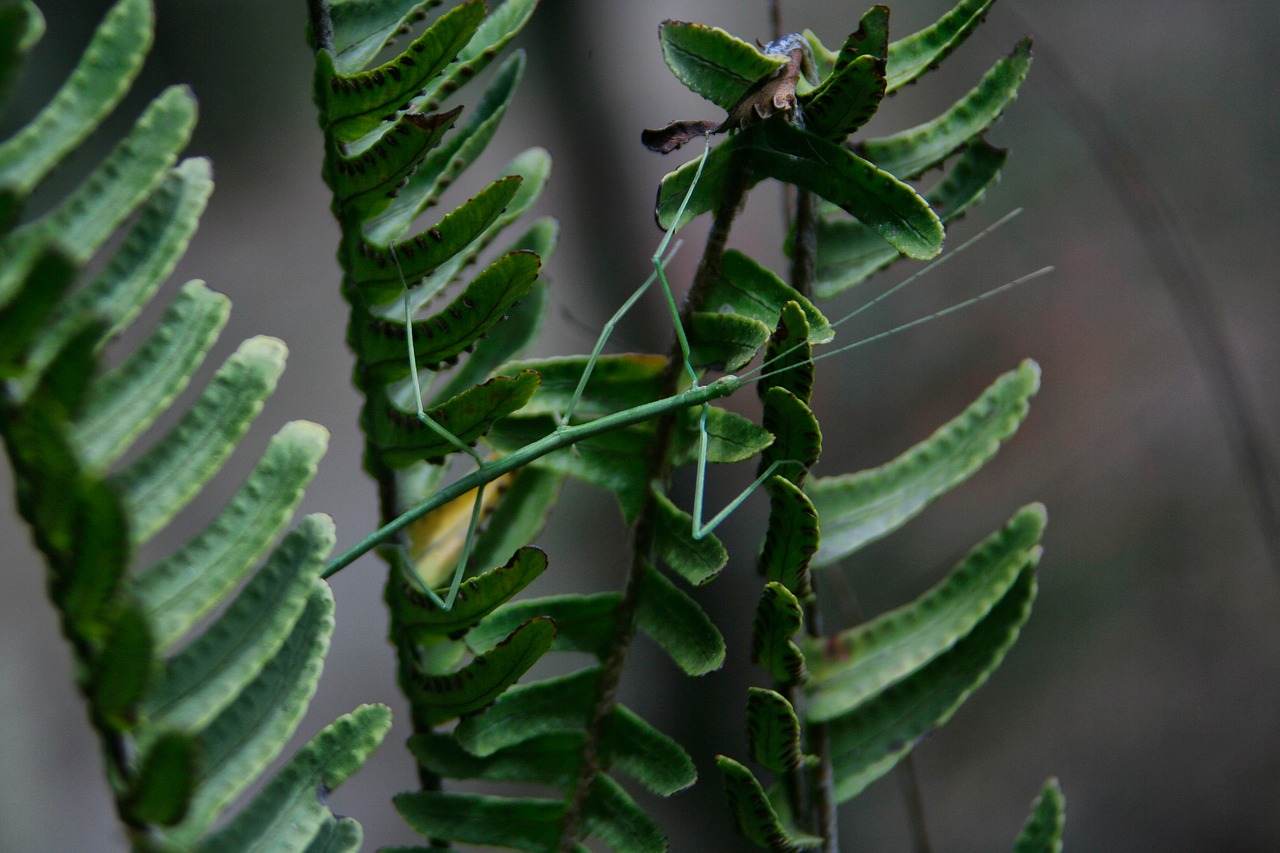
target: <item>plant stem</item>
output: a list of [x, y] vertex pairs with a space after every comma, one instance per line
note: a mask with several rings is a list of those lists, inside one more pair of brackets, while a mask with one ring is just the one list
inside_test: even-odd
[[[834, 773], [826, 724], [812, 722], [808, 727], [809, 747], [820, 761], [814, 772], [809, 807], [816, 833], [823, 839], [821, 853], [838, 853], [839, 845], [837, 812], [834, 793]], [[809, 190], [799, 189], [796, 194], [795, 231], [791, 272], [791, 286], [802, 295], [808, 297], [811, 293], [816, 267], [817, 222], [815, 197]], [[823, 632], [820, 608], [815, 590], [803, 604], [806, 630], [810, 637], [821, 639]]]
[[816, 204], [814, 194], [808, 190], [801, 189], [797, 191], [795, 221], [795, 233], [791, 271], [791, 286], [804, 297], [810, 298], [816, 271]]
[[[607, 769], [600, 758], [599, 743], [615, 707], [617, 689], [635, 631], [635, 616], [644, 575], [651, 567], [656, 527], [656, 502], [651, 488], [634, 528], [632, 560], [623, 594], [617, 609], [615, 635], [601, 676], [599, 696], [588, 725], [578, 778], [566, 810], [557, 849], [562, 853], [571, 853], [576, 846], [584, 816], [585, 804], [599, 774]], [[743, 157], [735, 156], [730, 167], [730, 176], [713, 221], [696, 275], [681, 312], [682, 323], [705, 304], [707, 294], [719, 274], [730, 228], [749, 188], [748, 171]], [[669, 476], [668, 454], [675, 423], [674, 408], [658, 420], [650, 453], [648, 483], [664, 484]], [[684, 368], [684, 356], [678, 341], [671, 348], [662, 379], [668, 395], [674, 395]]]
[[333, 51], [333, 30], [329, 7], [328, 0], [308, 0], [308, 7], [311, 23], [313, 47], [317, 50]]

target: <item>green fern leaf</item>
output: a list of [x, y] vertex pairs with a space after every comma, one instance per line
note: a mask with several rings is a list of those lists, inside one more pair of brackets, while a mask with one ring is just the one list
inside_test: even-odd
[[780, 70], [786, 63], [786, 57], [767, 56], [751, 45], [718, 28], [697, 24], [668, 20], [659, 25], [659, 37], [665, 61], [677, 78], [694, 92], [711, 101], [727, 111], [733, 109], [757, 81]]
[[526, 587], [546, 569], [547, 561], [545, 553], [533, 547], [523, 547], [505, 565], [468, 579], [460, 588], [452, 610], [444, 611], [412, 589], [405, 589], [404, 601], [416, 606], [399, 608], [397, 614], [405, 630], [419, 637], [424, 644], [440, 636], [458, 637]]
[[500, 750], [546, 734], [584, 732], [590, 710], [594, 704], [600, 673], [600, 667], [589, 667], [568, 675], [517, 686], [509, 690], [482, 713], [462, 720], [454, 732], [461, 746], [474, 755], [487, 756]]
[[798, 483], [803, 481], [808, 469], [817, 463], [822, 447], [822, 434], [816, 418], [808, 405], [783, 386], [770, 387], [763, 395], [764, 409], [762, 421], [765, 428], [776, 437], [774, 442], [763, 451], [760, 464], [762, 470], [776, 462], [793, 461], [801, 464], [780, 467], [778, 475]]
[[[717, 406], [708, 406], [706, 412], [707, 458], [710, 463], [733, 463], [747, 461], [758, 455], [773, 442], [774, 438], [769, 431], [746, 417]], [[669, 457], [673, 465], [690, 464], [698, 459], [698, 426], [701, 416], [701, 409], [689, 409], [677, 414], [677, 431]]]
[[104, 469], [114, 461], [167, 409], [186, 386], [215, 342], [229, 315], [230, 303], [226, 297], [209, 290], [201, 282], [193, 281], [182, 288], [153, 332], [122, 364], [92, 384], [74, 428], [74, 440], [80, 448], [87, 466]]
[[[874, 273], [902, 257], [895, 248], [885, 243], [873, 229], [855, 220], [820, 217], [817, 228], [817, 253], [814, 290], [819, 297], [830, 298], [867, 279]], [[971, 207], [979, 203], [998, 180], [1008, 152], [979, 139], [969, 143], [945, 176], [924, 198], [939, 214], [946, 226], [957, 220]]]
[[106, 726], [122, 732], [131, 729], [137, 724], [137, 709], [149, 690], [156, 674], [154, 641], [145, 613], [135, 604], [123, 606], [113, 618], [91, 672], [88, 688], [95, 711]]
[[728, 249], [714, 278], [709, 284], [706, 302], [708, 307], [721, 312], [728, 310], [755, 320], [772, 329], [778, 325], [786, 304], [793, 302], [799, 306], [809, 327], [809, 338], [816, 343], [826, 343], [832, 340], [835, 334], [828, 321], [810, 300], [806, 298], [771, 271], [739, 251]]
[[1024, 825], [1015, 845], [1014, 853], [1061, 853], [1065, 818], [1065, 802], [1057, 779], [1050, 778], [1046, 783], [1041, 793], [1033, 805], [1031, 814]]
[[[550, 157], [544, 149], [531, 148], [514, 157], [501, 171], [505, 176], [521, 178], [521, 185], [514, 197], [487, 228], [461, 252], [426, 277], [410, 294], [410, 305], [415, 311], [449, 285], [459, 281], [462, 270], [479, 260], [481, 254], [501, 232], [527, 211], [539, 197], [549, 177], [551, 165]], [[506, 249], [508, 254], [526, 251], [535, 253], [545, 262], [554, 247], [556, 236], [556, 227], [553, 221], [543, 219]]]
[[0, 308], [0, 377], [16, 384], [23, 375], [33, 381], [40, 377], [49, 360], [66, 344], [65, 339], [50, 350], [50, 357], [41, 365], [33, 364], [33, 354], [47, 338], [42, 333], [50, 317], [54, 315], [75, 278], [76, 266], [66, 254], [50, 244], [14, 263], [13, 285], [18, 290]]
[[790, 773], [807, 760], [801, 749], [800, 724], [793, 707], [782, 695], [774, 691], [751, 686], [748, 690], [747, 715], [748, 740], [752, 759], [776, 774]]
[[[540, 735], [482, 756], [471, 754], [450, 735], [441, 733], [417, 735], [410, 739], [409, 748], [421, 765], [447, 778], [515, 782], [531, 782], [564, 787], [577, 779], [584, 737], [582, 733], [565, 731]], [[669, 796], [692, 785], [697, 776], [691, 758], [675, 741], [655, 729], [628, 709], [618, 705], [600, 742], [606, 761], [613, 769], [630, 775], [655, 794]]]
[[397, 35], [407, 32], [411, 23], [425, 16], [427, 9], [434, 4], [433, 0], [336, 0], [330, 6], [333, 34], [335, 63], [343, 74], [355, 73], [367, 66], [382, 49], [391, 45]]
[[[15, 135], [0, 145], [0, 228], [7, 227], [15, 217], [22, 201], [66, 156], [83, 142], [121, 100], [136, 76], [152, 40], [153, 26], [148, 0], [120, 0], [107, 14], [68, 80], [36, 117]], [[34, 43], [43, 28], [34, 22], [38, 15], [29, 4], [23, 16], [26, 23], [21, 35], [17, 36], [18, 56], [24, 55]]]
[[[424, 277], [466, 248], [492, 224], [516, 195], [521, 183], [520, 176], [508, 176], [493, 183], [424, 232], [412, 238], [401, 241], [387, 250], [367, 244], [361, 246], [349, 271], [355, 280], [359, 297], [365, 305], [374, 306], [384, 304], [401, 295], [406, 281], [411, 289]], [[392, 248], [398, 264], [391, 259]]]
[[436, 406], [474, 385], [479, 384], [492, 374], [504, 372], [501, 367], [521, 353], [534, 341], [541, 330], [541, 322], [549, 302], [549, 293], [545, 281], [538, 279], [528, 295], [517, 302], [506, 314], [499, 334], [485, 335], [474, 344], [470, 357], [460, 364], [429, 400], [428, 405]]
[[377, 68], [345, 75], [338, 73], [331, 55], [323, 51], [317, 54], [318, 69], [316, 91], [329, 131], [341, 142], [352, 144], [411, 106], [411, 100], [433, 78], [442, 71], [472, 37], [485, 15], [484, 3], [474, 0], [456, 7], [445, 14], [413, 41], [405, 51]]
[[702, 675], [720, 668], [724, 662], [725, 640], [710, 619], [695, 601], [651, 567], [647, 567], [642, 580], [637, 604], [636, 625], [656, 642], [687, 675]]
[[448, 141], [432, 150], [419, 168], [412, 174], [386, 209], [364, 223], [364, 232], [368, 239], [381, 243], [398, 238], [425, 209], [438, 201], [439, 197], [482, 152], [495, 133], [512, 99], [523, 72], [525, 61], [522, 54], [516, 53], [503, 63], [495, 74], [483, 96]]
[[124, 329], [152, 297], [177, 264], [195, 231], [212, 189], [211, 166], [202, 158], [189, 158], [170, 171], [139, 212], [136, 220], [124, 237], [119, 248], [98, 275], [63, 301], [30, 354], [32, 369], [38, 372], [88, 321], [104, 324], [103, 335], [93, 345], [94, 350]]
[[177, 159], [177, 153], [188, 141], [195, 124], [195, 98], [183, 87], [170, 87], [148, 106], [127, 137], [119, 143], [102, 163], [66, 198], [41, 218], [15, 231], [8, 238], [19, 245], [45, 235], [55, 240], [82, 263], [87, 261], [105, 242], [120, 224], [160, 185]]
[[814, 380], [814, 367], [812, 361], [812, 345], [811, 328], [799, 302], [788, 302], [782, 309], [764, 356], [764, 363], [768, 367], [757, 386], [757, 392], [763, 401], [773, 387], [782, 387], [807, 407], [810, 403]]
[[883, 466], [854, 474], [813, 480], [806, 490], [822, 520], [822, 543], [813, 563], [818, 567], [830, 565], [899, 528], [934, 500], [968, 478], [996, 453], [1002, 442], [1010, 437], [1027, 414], [1030, 399], [1039, 388], [1039, 367], [1028, 360], [1012, 371], [1001, 376], [963, 413], [934, 432], [932, 436]]
[[751, 361], [768, 340], [770, 328], [763, 323], [748, 317], [729, 313], [696, 312], [690, 315], [686, 323], [686, 331], [690, 345], [689, 363], [696, 368], [712, 368], [732, 373], [739, 370]]
[[[461, 355], [475, 340], [502, 320], [508, 310], [531, 291], [542, 264], [537, 255], [526, 251], [516, 251], [503, 256], [488, 267], [442, 311], [426, 319], [414, 322], [412, 329], [418, 368], [436, 369], [445, 361]], [[408, 376], [406, 330], [403, 321], [376, 320], [359, 330], [355, 345], [365, 356], [371, 381], [387, 382]]]
[[[515, 377], [498, 376], [461, 394], [427, 413], [435, 422], [445, 427], [464, 442], [473, 442], [490, 430], [497, 422], [523, 407], [536, 391], [540, 377], [532, 371], [525, 371]], [[374, 408], [367, 422], [370, 433], [378, 443], [389, 465], [402, 468], [420, 460], [438, 459], [454, 451], [454, 445], [410, 414], [386, 404]]]
[[[649, 402], [661, 393], [661, 374], [666, 362], [661, 356], [645, 354], [624, 354], [601, 357], [597, 360], [575, 411], [578, 416], [597, 416], [609, 414]], [[589, 360], [585, 355], [515, 361], [505, 366], [503, 370], [535, 370], [541, 377], [540, 389], [521, 414], [558, 414], [567, 411]]]
[[840, 66], [807, 98], [801, 100], [806, 129], [824, 138], [840, 141], [861, 127], [874, 115], [885, 93], [884, 58], [877, 55], [862, 55], [850, 62]]
[[410, 698], [424, 708], [423, 717], [427, 725], [436, 725], [483, 708], [491, 703], [521, 677], [550, 647], [555, 634], [555, 624], [549, 619], [535, 618], [516, 629], [511, 635], [485, 654], [480, 655], [456, 673], [441, 675], [415, 674], [409, 687]]
[[380, 705], [364, 705], [336, 720], [318, 734], [277, 772], [232, 822], [203, 841], [199, 847], [200, 853], [230, 853], [253, 849], [288, 851], [355, 851], [361, 839], [359, 825], [349, 818], [336, 818], [324, 803], [325, 796], [342, 785], [378, 746], [390, 727], [390, 710]]
[[316, 471], [316, 467], [327, 446], [328, 433], [317, 425], [301, 421], [288, 424], [274, 436], [253, 472], [218, 516], [199, 534], [173, 554], [141, 572], [135, 579], [135, 593], [149, 610], [159, 646], [167, 648], [213, 608], [251, 569], [288, 521]]
[[1031, 39], [1025, 37], [1009, 56], [997, 62], [974, 89], [940, 116], [928, 122], [887, 137], [866, 140], [860, 144], [860, 152], [880, 168], [901, 178], [912, 178], [939, 164], [971, 139], [987, 131], [1013, 101], [1030, 68], [1031, 60]]
[[164, 727], [190, 731], [202, 729], [257, 676], [285, 642], [314, 591], [317, 579], [334, 544], [333, 522], [323, 515], [309, 516], [284, 538], [272, 555], [225, 610], [201, 634], [168, 662], [164, 676], [147, 700], [147, 717]]
[[606, 775], [598, 775], [585, 804], [585, 826], [590, 834], [599, 838], [619, 853], [664, 853], [668, 849], [666, 837], [657, 825], [618, 784]]
[[757, 609], [753, 625], [751, 660], [763, 668], [780, 684], [789, 685], [802, 683], [807, 677], [804, 654], [792, 639], [802, 626], [803, 618], [798, 600], [787, 588], [775, 581], [766, 584]]
[[285, 347], [277, 338], [259, 337], [246, 340], [220, 369], [180, 422], [136, 460], [112, 478], [120, 489], [133, 522], [130, 532], [135, 544], [146, 542], [196, 496], [199, 490], [220, 468], [256, 417], [284, 369]]
[[[8, 97], [9, 90], [27, 54], [43, 35], [45, 24], [43, 17], [30, 0], [18, 0], [0, 6], [0, 104]], [[0, 217], [0, 228], [7, 226], [8, 222]]]
[[781, 476], [775, 476], [765, 483], [770, 499], [770, 518], [758, 564], [760, 572], [768, 582], [778, 582], [801, 601], [808, 600], [813, 594], [809, 570], [810, 561], [818, 549], [820, 539], [817, 513], [812, 504], [798, 486]]
[[217, 815], [262, 772], [283, 747], [301, 719], [317, 685], [333, 627], [333, 599], [326, 585], [315, 583], [305, 608], [278, 652], [243, 690], [198, 733], [204, 778], [196, 791], [185, 819], [171, 831], [170, 839], [179, 844], [192, 844], [209, 829]]
[[655, 550], [656, 556], [667, 566], [692, 586], [700, 586], [713, 580], [728, 562], [729, 557], [726, 547], [714, 536], [709, 534], [699, 539], [693, 536], [693, 520], [689, 514], [680, 509], [663, 494], [655, 490], [653, 494], [656, 515]]
[[698, 775], [690, 755], [674, 740], [653, 727], [625, 706], [617, 704], [602, 736], [601, 745], [610, 767], [629, 775], [652, 792], [661, 796], [669, 796], [694, 784]]
[[718, 755], [716, 761], [723, 774], [731, 813], [740, 832], [755, 846], [773, 851], [784, 853], [814, 848], [822, 845], [824, 839], [784, 827], [778, 815], [755, 776], [743, 765], [726, 756]]
[[833, 70], [838, 70], [864, 56], [885, 57], [889, 49], [889, 24], [890, 10], [887, 6], [880, 5], [869, 8], [860, 19], [858, 29], [846, 39], [833, 63]]
[[429, 85], [420, 98], [423, 107], [429, 111], [437, 108], [471, 78], [490, 64], [499, 53], [523, 28], [535, 10], [538, 0], [505, 0], [502, 4], [491, 11], [464, 49], [458, 53], [455, 63]]
[[810, 720], [822, 722], [857, 708], [861, 703], [945, 653], [966, 636], [1006, 594], [1028, 564], [1036, 561], [1045, 521], [1044, 508], [1034, 504], [1015, 515], [1006, 526], [973, 549], [943, 581], [911, 603], [822, 641], [814, 641], [805, 653], [811, 679], [805, 686], [810, 693], [806, 714]]
[[358, 154], [333, 157], [332, 168], [326, 169], [326, 177], [333, 188], [336, 203], [352, 215], [365, 220], [381, 213], [400, 192], [400, 188], [416, 170], [428, 152], [440, 144], [461, 113], [462, 107], [447, 112], [428, 115], [409, 113], [402, 116], [380, 139]]
[[616, 610], [620, 597], [617, 593], [599, 593], [591, 595], [568, 595], [526, 599], [506, 604], [496, 610], [466, 635], [465, 640], [472, 651], [481, 651], [490, 647], [526, 621], [537, 616], [546, 616], [554, 620], [557, 626], [557, 633], [552, 647], [553, 651], [585, 652], [604, 662], [616, 631]]
[[938, 65], [975, 30], [985, 17], [994, 0], [963, 0], [931, 26], [889, 44], [887, 73], [888, 91], [892, 92], [913, 81]]
[[860, 793], [868, 784], [888, 772], [926, 733], [946, 723], [972, 692], [982, 685], [1003, 659], [1028, 616], [1035, 593], [1034, 563], [1031, 559], [1004, 596], [988, 613], [986, 617], [950, 650], [907, 679], [900, 681], [849, 713], [828, 721], [837, 802], [845, 802]]
[[140, 824], [154, 824], [167, 827], [175, 825], [182, 820], [186, 813], [199, 776], [200, 752], [195, 739], [186, 733], [171, 731], [161, 735], [152, 743], [141, 761], [139, 770], [122, 802], [122, 808], [128, 819]]
[[454, 779], [480, 779], [493, 782], [519, 782], [561, 786], [569, 785], [577, 779], [581, 757], [580, 753], [584, 737], [577, 733], [556, 733], [533, 738], [482, 757], [467, 752], [450, 734], [432, 732], [415, 735], [409, 739], [408, 747], [418, 764], [443, 777]]
[[525, 797], [506, 797], [430, 792], [414, 792], [397, 795], [393, 800], [396, 809], [409, 825], [425, 836], [540, 853], [555, 848], [558, 839], [564, 807], [560, 801]]
[[787, 123], [766, 122], [743, 131], [716, 148], [709, 157], [702, 176], [678, 222], [675, 215], [691, 185], [698, 161], [691, 161], [662, 179], [656, 215], [661, 228], [680, 227], [707, 210], [723, 195], [730, 176], [731, 155], [742, 150], [752, 168], [751, 181], [771, 177], [811, 191], [833, 203], [876, 230], [882, 238], [909, 257], [927, 259], [940, 252], [944, 233], [937, 216], [910, 186], [843, 147]]

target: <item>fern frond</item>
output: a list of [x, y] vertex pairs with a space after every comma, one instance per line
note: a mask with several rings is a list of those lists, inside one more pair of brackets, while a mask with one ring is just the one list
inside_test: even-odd
[[[283, 850], [353, 850], [359, 845], [359, 825], [334, 816], [315, 792], [339, 785], [374, 749], [390, 724], [387, 709], [368, 705], [334, 724], [290, 761], [226, 827], [210, 835], [211, 826], [263, 771], [293, 733], [314, 691], [332, 628], [332, 598], [319, 576], [335, 537], [328, 517], [310, 516], [284, 538], [261, 568], [255, 565], [287, 524], [327, 445], [327, 432], [315, 424], [297, 421], [280, 430], [241, 491], [212, 523], [189, 543], [150, 567], [133, 566], [134, 549], [160, 531], [217, 474], [269, 396], [284, 365], [285, 346], [272, 338], [252, 338], [227, 360], [177, 424], [122, 468], [117, 463], [187, 387], [224, 325], [230, 303], [197, 281], [183, 286], [151, 334], [113, 369], [102, 371], [100, 352], [150, 301], [186, 249], [211, 188], [209, 164], [199, 158], [176, 162], [194, 123], [194, 99], [180, 86], [162, 92], [99, 167], [48, 212], [19, 223], [23, 207], [45, 176], [103, 121], [131, 86], [151, 41], [152, 13], [147, 0], [120, 0], [108, 14], [66, 85], [28, 125], [0, 146], [0, 329], [8, 333], [0, 350], [0, 430], [14, 468], [19, 507], [49, 565], [51, 594], [77, 659], [78, 680], [100, 738], [119, 815], [137, 849], [240, 850], [255, 846]], [[1, 10], [18, 36], [3, 52], [3, 80], [43, 26], [30, 3], [6, 3]], [[75, 287], [82, 270], [130, 217], [133, 222], [100, 272]], [[222, 611], [194, 636], [198, 621], [220, 607]]]
[[[807, 478], [821, 451], [822, 433], [809, 404], [814, 381], [811, 348], [833, 337], [831, 328], [807, 299], [792, 297], [770, 280], [776, 277], [738, 253], [726, 251], [712, 275], [746, 293], [776, 292], [765, 313], [752, 314], [749, 301], [713, 296], [708, 303], [777, 327], [765, 355], [763, 423], [774, 439], [761, 454], [761, 467], [790, 460], [767, 484], [771, 513], [758, 566], [767, 584], [756, 611], [751, 657], [774, 682], [773, 689], [753, 688], [747, 705], [752, 759], [779, 778], [768, 790], [741, 762], [718, 756], [734, 822], [752, 845], [770, 850], [834, 849], [835, 808], [893, 767], [923, 735], [943, 724], [1000, 663], [1030, 612], [1044, 518], [1038, 506], [1026, 509], [976, 549], [943, 581], [912, 603], [831, 636], [822, 633], [810, 571], [834, 564], [869, 542], [896, 530], [983, 465], [1017, 429], [1039, 384], [1033, 361], [1002, 377], [964, 413], [898, 459], [880, 468], [849, 475]], [[678, 227], [703, 212], [721, 209], [728, 192], [772, 177], [823, 200], [787, 240], [787, 253], [798, 256], [792, 283], [824, 298], [841, 292], [902, 257], [929, 258], [941, 251], [944, 227], [982, 199], [998, 177], [1007, 154], [982, 138], [1018, 93], [1030, 64], [1030, 40], [996, 63], [975, 89], [934, 120], [885, 138], [845, 141], [871, 118], [882, 98], [936, 66], [975, 30], [991, 0], [963, 0], [935, 24], [899, 42], [889, 43], [889, 11], [881, 5], [869, 10], [838, 52], [827, 49], [810, 31], [794, 50], [809, 51], [819, 79], [812, 85], [796, 81], [794, 122], [765, 117], [741, 127], [702, 162], [689, 161], [663, 178], [656, 213], [662, 227]], [[752, 88], [737, 79], [753, 62], [751, 46], [710, 28], [669, 21], [660, 30], [664, 55], [677, 78], [730, 113], [729, 125]], [[1053, 835], [1054, 805], [1048, 791], [1020, 842], [1032, 849]], [[732, 321], [720, 316], [713, 325], [690, 324], [692, 347], [723, 347]], [[962, 150], [946, 176], [925, 195], [908, 182]], [[745, 363], [755, 352], [734, 355]]]

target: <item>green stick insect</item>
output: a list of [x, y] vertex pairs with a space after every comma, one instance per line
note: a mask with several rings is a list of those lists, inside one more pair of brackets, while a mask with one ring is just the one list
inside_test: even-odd
[[[710, 402], [730, 395], [746, 384], [774, 376], [791, 368], [768, 369], [795, 349], [786, 350], [741, 375], [728, 374], [702, 386], [694, 375], [694, 385], [680, 393], [577, 425], [568, 422], [586, 388], [592, 371], [615, 325], [656, 280], [661, 281], [671, 305], [675, 303], [665, 276], [665, 264], [671, 259], [665, 253], [677, 229], [670, 230], [653, 255], [655, 270], [607, 323], [592, 352], [570, 404], [554, 432], [510, 454], [489, 461], [425, 414], [410, 335], [410, 364], [421, 422], [476, 460], [478, 467], [361, 540], [330, 563], [323, 575], [327, 579], [369, 551], [394, 540], [410, 524], [470, 492], [476, 492], [462, 554], [444, 598], [419, 578], [421, 588], [437, 606], [450, 611], [460, 587], [483, 505], [483, 491], [486, 485], [548, 454], [601, 434], [654, 419], [676, 410], [696, 406], [704, 407], [699, 423], [699, 447], [695, 486], [693, 534], [698, 540], [712, 533], [782, 465], [792, 464], [793, 460], [778, 460], [708, 522], [703, 523], [707, 457], [706, 412]], [[813, 362], [833, 357], [955, 313], [1053, 271], [1046, 267], [934, 312], [813, 357]], [[948, 260], [955, 257], [1020, 213], [1017, 209], [941, 257], [831, 324], [834, 329], [887, 299]], [[673, 312], [678, 338], [683, 336], [678, 310]], [[685, 368], [692, 372], [685, 349]]]
[[[691, 361], [691, 349], [665, 269], [675, 250], [669, 251], [711, 154], [710, 135], [740, 129], [774, 117], [803, 121], [793, 90], [802, 73], [813, 82], [813, 61], [807, 41], [793, 33], [765, 46], [763, 53], [788, 57], [788, 64], [776, 75], [764, 81], [722, 122], [676, 122], [661, 131], [646, 131], [642, 141], [651, 149], [665, 153], [701, 136], [707, 143], [673, 221], [652, 256], [653, 271], [603, 327], [567, 407], [553, 432], [507, 455], [489, 460], [425, 413], [412, 333], [407, 336], [407, 352], [418, 420], [452, 446], [474, 459], [477, 467], [357, 543], [330, 563], [324, 574], [326, 579], [372, 549], [392, 542], [412, 523], [471, 492], [474, 496], [464, 542], [449, 585], [443, 597], [418, 575], [411, 559], [401, 561], [423, 592], [441, 609], [451, 611], [461, 585], [483, 511], [485, 486], [547, 454], [598, 435], [653, 419], [686, 407], [701, 406], [692, 529], [694, 539], [706, 538], [782, 466], [803, 464], [795, 460], [776, 460], [710, 521], [703, 522], [708, 444], [707, 417], [710, 403], [747, 385], [801, 365], [773, 367], [796, 349], [789, 349], [739, 376], [730, 374], [703, 385]], [[613, 328], [656, 280], [661, 284], [690, 384], [686, 391], [579, 424], [570, 423]], [[813, 361], [829, 358], [954, 313], [1047, 273], [1052, 268], [1044, 268], [941, 310], [815, 356]], [[834, 329], [875, 306], [968, 247], [1016, 215], [1016, 211], [830, 325]], [[399, 273], [404, 294], [406, 327], [411, 325], [412, 312], [408, 286], [392, 246], [390, 255]]]

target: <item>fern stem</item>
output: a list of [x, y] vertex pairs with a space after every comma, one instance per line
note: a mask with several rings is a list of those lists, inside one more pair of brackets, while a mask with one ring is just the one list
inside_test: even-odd
[[312, 31], [313, 47], [317, 50], [333, 51], [333, 29], [328, 0], [308, 0], [308, 8]]
[[[584, 816], [585, 805], [599, 774], [606, 769], [600, 760], [599, 743], [615, 707], [617, 689], [635, 631], [635, 616], [644, 575], [652, 561], [656, 529], [656, 503], [652, 488], [647, 495], [633, 532], [633, 556], [626, 584], [617, 611], [615, 634], [600, 680], [600, 692], [587, 729], [579, 773], [571, 800], [567, 804], [557, 851], [571, 853], [576, 847]], [[698, 269], [681, 311], [682, 323], [703, 306], [712, 285], [718, 276], [732, 223], [745, 198], [749, 185], [748, 167], [743, 157], [735, 156], [730, 166], [730, 177], [712, 223]], [[674, 408], [658, 420], [649, 453], [648, 483], [661, 484], [669, 479], [668, 455], [675, 424]], [[672, 345], [662, 377], [665, 393], [674, 396], [686, 363], [683, 351], [678, 341]]]
[[[819, 760], [813, 774], [812, 786], [805, 813], [810, 815], [816, 832], [823, 840], [821, 853], [839, 853], [838, 823], [834, 786], [834, 771], [826, 725], [822, 723], [811, 723], [808, 730], [810, 748]], [[816, 272], [817, 219], [815, 197], [809, 190], [799, 189], [796, 196], [794, 249], [791, 270], [791, 286], [802, 295], [810, 296]], [[803, 603], [806, 631], [811, 638], [820, 639], [824, 633], [816, 591]]]
[[816, 202], [812, 192], [802, 189], [797, 192], [795, 212], [795, 233], [791, 271], [791, 284], [799, 293], [807, 298], [811, 297], [812, 284], [816, 274]]

